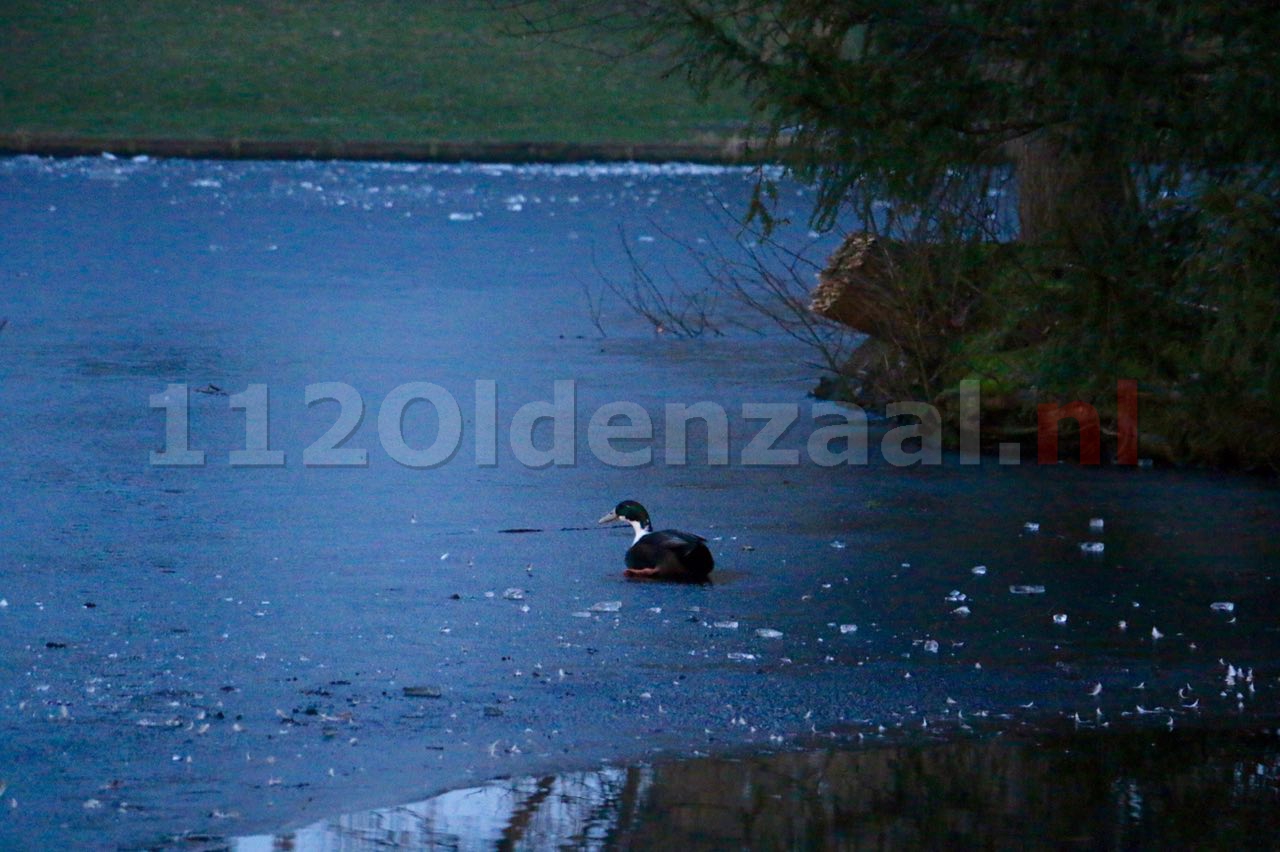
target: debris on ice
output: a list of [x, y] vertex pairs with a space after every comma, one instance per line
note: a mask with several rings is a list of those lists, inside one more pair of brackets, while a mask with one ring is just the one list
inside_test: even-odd
[[622, 601], [602, 601], [589, 606], [589, 610], [593, 612], [619, 612], [622, 606]]

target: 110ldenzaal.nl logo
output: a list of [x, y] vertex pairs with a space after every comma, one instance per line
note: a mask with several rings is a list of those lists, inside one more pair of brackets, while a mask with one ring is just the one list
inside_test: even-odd
[[[872, 450], [866, 412], [854, 404], [742, 402], [734, 414], [756, 426], [733, 458], [729, 432], [729, 413], [723, 405], [706, 400], [691, 403], [667, 402], [657, 414], [635, 402], [615, 401], [599, 406], [585, 418], [587, 451], [606, 466], [629, 468], [654, 464], [655, 420], [662, 423], [662, 464], [676, 466], [705, 463], [710, 466], [782, 467], [810, 463], [825, 467], [868, 464]], [[574, 379], [554, 381], [551, 400], [523, 403], [504, 426], [499, 418], [497, 381], [475, 380], [469, 437], [458, 397], [439, 384], [422, 381], [400, 384], [382, 398], [377, 410], [377, 437], [382, 451], [398, 464], [422, 470], [452, 462], [468, 444], [478, 467], [497, 466], [499, 441], [504, 438], [518, 464], [534, 469], [574, 465], [578, 460], [578, 431], [583, 425]], [[348, 445], [366, 417], [366, 401], [357, 389], [343, 382], [320, 382], [306, 385], [301, 402], [306, 407], [337, 403], [333, 421], [326, 431], [301, 450], [302, 465], [315, 468], [364, 467], [370, 461], [368, 448]], [[886, 430], [874, 448], [892, 466], [942, 465], [942, 417], [936, 407], [924, 402], [898, 402], [885, 407], [888, 418], [915, 420]], [[227, 463], [234, 467], [279, 467], [288, 464], [287, 451], [272, 447], [268, 385], [254, 383], [231, 395], [211, 385], [196, 392], [227, 397], [229, 412], [243, 412], [244, 446], [225, 449]], [[1074, 420], [1078, 427], [1081, 464], [1099, 464], [1101, 456], [1101, 426], [1095, 407], [1078, 402], [1038, 405], [1037, 463], [1054, 465], [1059, 461], [1058, 438], [1062, 420]], [[174, 383], [149, 398], [151, 408], [164, 410], [164, 446], [150, 453], [151, 465], [174, 467], [205, 466], [206, 451], [190, 444], [190, 387]], [[981, 463], [981, 392], [978, 380], [960, 382], [958, 414], [959, 464]], [[1130, 379], [1117, 381], [1117, 465], [1138, 464], [1137, 383]], [[419, 405], [433, 408], [436, 430], [431, 442], [412, 446], [403, 432], [407, 412]], [[689, 458], [690, 427], [706, 430], [705, 458]], [[1020, 464], [1021, 445], [1011, 442], [999, 446], [999, 464]], [[794, 428], [808, 428], [804, 449], [777, 445]], [[551, 424], [550, 446], [539, 446], [534, 436], [541, 423]]]

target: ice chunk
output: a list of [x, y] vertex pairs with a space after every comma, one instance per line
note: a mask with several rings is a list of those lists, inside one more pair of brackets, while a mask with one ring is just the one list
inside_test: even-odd
[[622, 606], [622, 601], [604, 601], [593, 604], [588, 608], [592, 612], [619, 612]]
[[1024, 530], [1028, 532], [1038, 532], [1040, 529], [1040, 524], [1037, 522], [1025, 522], [1024, 525]]
[[970, 608], [963, 605], [952, 610], [953, 614], [963, 617], [967, 617], [971, 612]]
[[839, 630], [841, 634], [847, 634], [851, 633], [856, 632], [858, 628], [856, 624], [839, 624]]
[[939, 650], [939, 643], [935, 640], [932, 639], [924, 641], [923, 648], [926, 652], [937, 654]]
[[525, 595], [524, 589], [512, 587], [505, 590], [502, 595], [504, 599], [511, 600], [522, 600]]
[[1054, 623], [1058, 625], [1062, 625], [1066, 624], [1068, 620], [1068, 616], [1064, 613], [1058, 613], [1053, 615], [1053, 619]]
[[1105, 525], [1104, 519], [1100, 518], [1091, 518], [1089, 524], [1090, 529], [1094, 531], [1101, 531], [1104, 529]]
[[967, 600], [967, 596], [963, 593], [957, 590], [952, 590], [946, 597], [947, 602], [961, 603]]
[[832, 541], [830, 546], [835, 549], [845, 549], [846, 545], [842, 540], [836, 540]]
[[449, 221], [458, 222], [467, 222], [472, 221], [476, 218], [476, 214], [471, 212], [451, 212], [448, 217]]
[[1020, 595], [1043, 594], [1046, 588], [1042, 585], [1011, 585], [1009, 588], [1010, 593]]
[[736, 629], [740, 626], [738, 621], [718, 621], [713, 624], [714, 627], [724, 629]]
[[981, 576], [987, 574], [987, 566], [983, 565], [978, 565], [971, 568], [971, 573]]
[[1211, 608], [1213, 611], [1226, 612], [1233, 612], [1234, 608], [1234, 602], [1215, 602], [1211, 604]]
[[407, 686], [403, 687], [403, 692], [404, 696], [409, 697], [439, 698], [444, 694], [440, 687], [432, 685], [420, 685], [418, 686]]
[[755, 631], [755, 635], [762, 638], [773, 639], [782, 638], [784, 634], [780, 631], [770, 628], [760, 628]]
[[1105, 544], [1102, 542], [1080, 542], [1080, 548], [1082, 552], [1091, 553], [1102, 553], [1105, 549]]
[[738, 652], [728, 652], [727, 658], [734, 661], [749, 661], [757, 659], [756, 655], [750, 653]]

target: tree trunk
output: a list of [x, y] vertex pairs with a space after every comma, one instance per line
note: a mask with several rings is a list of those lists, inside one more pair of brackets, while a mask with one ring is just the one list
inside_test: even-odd
[[1088, 150], [1074, 149], [1058, 134], [1046, 129], [1014, 141], [1008, 146], [1017, 172], [1020, 239], [1026, 243], [1055, 245], [1084, 254], [1092, 254], [1094, 249], [1127, 237], [1136, 207], [1136, 201], [1126, 164], [1111, 150], [1098, 146]]

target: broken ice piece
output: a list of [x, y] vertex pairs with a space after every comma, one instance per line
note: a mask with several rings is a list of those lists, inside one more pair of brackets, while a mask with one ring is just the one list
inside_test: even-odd
[[856, 632], [858, 628], [856, 624], [839, 624], [839, 630], [841, 634], [847, 634], [851, 633]]
[[421, 685], [419, 686], [407, 686], [403, 687], [403, 696], [408, 697], [439, 698], [444, 694], [439, 686], [430, 685]]
[[846, 545], [842, 540], [836, 540], [832, 541], [830, 546], [835, 549], [845, 549]]
[[958, 603], [965, 601], [967, 597], [965, 594], [957, 590], [953, 590], [946, 596], [946, 601]]
[[1028, 532], [1038, 532], [1040, 528], [1040, 524], [1037, 522], [1025, 522], [1024, 525], [1024, 530]]
[[755, 631], [755, 635], [761, 638], [773, 639], [782, 638], [784, 634], [782, 632], [775, 629], [767, 628], [760, 628]]
[[1089, 524], [1090, 529], [1096, 531], [1100, 531], [1104, 529], [1105, 523], [1103, 518], [1091, 518]]
[[1151, 632], [1153, 640], [1157, 640], [1163, 638], [1163, 633], [1153, 626]]
[[619, 612], [622, 605], [622, 601], [602, 601], [589, 606], [589, 610], [593, 612]]
[[1011, 594], [1021, 595], [1042, 594], [1046, 591], [1044, 585], [1012, 585], [1008, 588]]
[[932, 639], [924, 641], [923, 645], [923, 650], [927, 652], [936, 654], [939, 650], [939, 643], [935, 640]]
[[1234, 602], [1215, 602], [1211, 604], [1211, 608], [1213, 611], [1226, 612], [1233, 612], [1234, 608]]
[[954, 614], [963, 617], [967, 617], [971, 612], [970, 608], [963, 605], [952, 610], [952, 614]]
[[742, 652], [728, 652], [727, 659], [735, 661], [750, 661], [756, 659], [756, 655]]
[[1068, 620], [1068, 616], [1064, 613], [1058, 613], [1053, 615], [1053, 619], [1054, 623], [1058, 625], [1062, 625], [1066, 624]]
[[983, 565], [978, 565], [971, 568], [971, 573], [981, 576], [987, 574], [987, 566]]
[[522, 600], [525, 593], [523, 589], [513, 587], [505, 590], [502, 595], [504, 599], [511, 600]]
[[736, 629], [740, 626], [738, 621], [718, 621], [713, 624], [714, 628], [729, 629]]
[[1105, 549], [1105, 544], [1102, 542], [1081, 542], [1080, 546], [1081, 552], [1092, 553], [1102, 553]]

